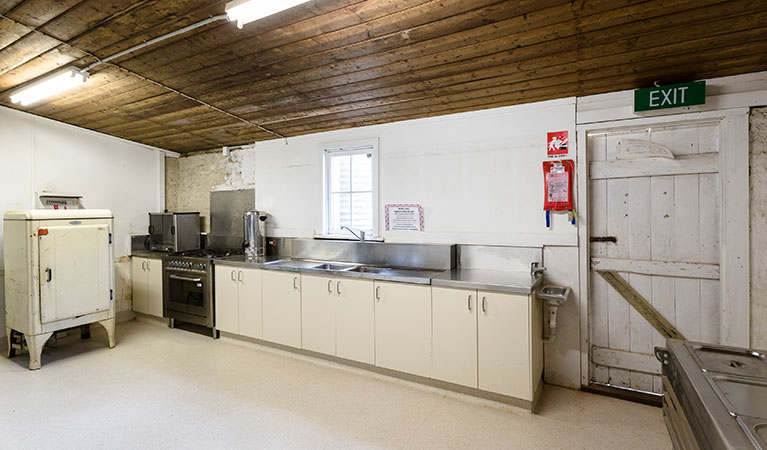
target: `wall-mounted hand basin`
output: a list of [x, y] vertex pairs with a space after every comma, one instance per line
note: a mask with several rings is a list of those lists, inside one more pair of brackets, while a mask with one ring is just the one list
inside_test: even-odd
[[537, 297], [548, 302], [553, 302], [559, 304], [564, 303], [568, 298], [570, 294], [571, 288], [567, 287], [559, 286], [545, 286], [538, 289], [537, 293]]

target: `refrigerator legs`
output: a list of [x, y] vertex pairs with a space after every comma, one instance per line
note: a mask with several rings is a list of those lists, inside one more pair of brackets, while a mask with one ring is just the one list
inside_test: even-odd
[[115, 318], [112, 318], [97, 322], [102, 326], [103, 326], [107, 333], [109, 342], [109, 348], [114, 348], [116, 344], [115, 341]]
[[41, 368], [41, 356], [43, 348], [48, 339], [54, 334], [52, 332], [35, 335], [24, 335], [27, 345], [29, 353], [29, 370], [37, 370]]

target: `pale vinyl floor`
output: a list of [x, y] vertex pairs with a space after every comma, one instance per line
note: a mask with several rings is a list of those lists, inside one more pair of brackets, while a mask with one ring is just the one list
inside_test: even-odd
[[226, 339], [214, 340], [208, 337], [144, 321], [134, 321], [118, 325], [117, 346], [109, 351], [102, 329], [94, 324], [90, 342], [71, 335], [44, 352], [42, 370], [31, 372], [26, 369], [27, 355], [0, 359], [0, 449], [334, 449], [339, 448], [426, 449], [666, 449], [671, 447], [660, 409], [568, 389], [546, 386], [538, 415], [513, 408], [283, 352]]

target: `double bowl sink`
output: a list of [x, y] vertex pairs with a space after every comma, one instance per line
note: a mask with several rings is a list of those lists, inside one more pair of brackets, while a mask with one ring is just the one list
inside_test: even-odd
[[265, 268], [288, 270], [293, 270], [301, 272], [319, 274], [329, 274], [353, 277], [398, 280], [426, 284], [430, 283], [431, 278], [443, 272], [425, 269], [384, 267], [360, 264], [288, 258], [264, 263]]

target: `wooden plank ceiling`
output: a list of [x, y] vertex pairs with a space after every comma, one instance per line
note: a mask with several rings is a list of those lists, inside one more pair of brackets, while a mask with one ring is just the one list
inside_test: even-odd
[[758, 71], [767, 69], [767, 11], [764, 0], [601, 0], [315, 0], [238, 29], [233, 23], [218, 21], [96, 67], [86, 84], [26, 108], [10, 103], [8, 92], [56, 68], [72, 65], [80, 68], [137, 44], [224, 12], [225, 1], [185, 0], [0, 0], [0, 104], [134, 141], [182, 153], [276, 138], [253, 123], [282, 136], [287, 136], [638, 87]]

